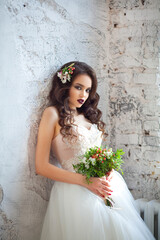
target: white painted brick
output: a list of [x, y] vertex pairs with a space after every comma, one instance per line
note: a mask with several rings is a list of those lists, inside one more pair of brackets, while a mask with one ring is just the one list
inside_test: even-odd
[[160, 138], [159, 137], [145, 136], [143, 138], [144, 144], [152, 146], [160, 146]]
[[142, 112], [143, 115], [146, 116], [159, 116], [160, 108], [159, 106], [156, 106], [156, 102], [151, 103], [151, 101], [143, 105]]
[[158, 99], [160, 95], [160, 92], [157, 86], [157, 89], [156, 86], [152, 86], [154, 87], [152, 89], [151, 87], [144, 90], [144, 98], [148, 100], [157, 100]]
[[125, 45], [126, 49], [133, 48], [131, 49], [138, 48], [142, 51], [141, 46], [141, 35], [139, 36], [136, 34], [132, 36], [127, 35], [129, 36], [123, 41], [125, 41]]
[[135, 10], [129, 10], [128, 9], [127, 14], [126, 16], [128, 20], [133, 21], [142, 21], [147, 19], [148, 21], [153, 20], [151, 21], [155, 20], [159, 20], [159, 9], [137, 9]]
[[143, 155], [143, 151], [141, 147], [137, 148], [137, 145], [135, 149], [135, 147], [132, 147], [130, 150], [130, 155], [131, 153], [130, 158], [132, 162], [132, 158], [133, 160], [137, 160], [137, 159], [141, 162], [142, 157]]
[[138, 61], [139, 61], [139, 57], [141, 56], [141, 51], [142, 51], [140, 47], [136, 45], [135, 47], [127, 47], [126, 45], [125, 54], [130, 56], [134, 58]]
[[[112, 131], [115, 135], [113, 142], [116, 142], [116, 146], [121, 146], [126, 149], [125, 161], [126, 176], [129, 186], [133, 187], [133, 192], [135, 196], [141, 196], [149, 198], [160, 197], [160, 192], [156, 190], [156, 181], [157, 175], [154, 162], [160, 157], [158, 155], [152, 162], [144, 158], [143, 154], [146, 151], [156, 152], [159, 147], [159, 126], [158, 119], [160, 115], [160, 102], [158, 85], [157, 68], [159, 66], [158, 51], [159, 41], [158, 43], [159, 7], [159, 0], [145, 2], [143, 7], [140, 2], [136, 2], [137, 6], [135, 7], [135, 2], [125, 1], [116, 1], [114, 0], [110, 2], [111, 9], [110, 13], [111, 13], [110, 39], [111, 46], [110, 65], [113, 72], [110, 76], [109, 81], [111, 88], [109, 93], [110, 95], [110, 99], [113, 103], [111, 111], [116, 115], [111, 115], [110, 119]], [[135, 108], [126, 108], [125, 115], [122, 107], [124, 102], [128, 104], [127, 98], [133, 102]], [[138, 161], [139, 158], [140, 160], [135, 166], [132, 160]], [[135, 154], [137, 146], [141, 149]], [[128, 80], [126, 77], [128, 72], [130, 74]], [[142, 186], [147, 185], [147, 190]], [[141, 119], [141, 125], [137, 120]], [[135, 183], [135, 178], [138, 181]], [[115, 111], [112, 110], [114, 106]]]
[[134, 83], [141, 84], [155, 84], [156, 82], [156, 74], [141, 73], [135, 73], [133, 78], [134, 82]]
[[154, 59], [156, 58], [152, 58], [148, 57], [150, 58], [146, 59], [144, 57], [143, 61], [143, 65], [148, 68], [151, 68], [156, 69], [159, 63], [158, 60], [159, 62], [158, 58]]
[[136, 134], [119, 134], [121, 135], [117, 134], [116, 137], [116, 143], [119, 144], [128, 144], [131, 145], [129, 144], [133, 145], [131, 144], [136, 145], [138, 144], [138, 135]]
[[144, 158], [149, 161], [154, 161], [158, 163], [160, 163], [160, 150], [158, 151], [148, 151], [148, 150], [144, 152]]
[[151, 130], [159, 130], [160, 128], [159, 122], [157, 121], [144, 121], [144, 130], [148, 130], [146, 131]]
[[141, 85], [135, 85], [131, 84], [133, 85], [125, 85], [127, 93], [130, 95], [135, 97], [139, 99], [143, 99], [144, 98], [143, 94], [144, 96], [143, 92], [144, 88], [148, 87], [149, 86]]
[[[115, 12], [120, 11], [124, 12], [122, 13], [132, 10], [143, 9], [144, 5], [143, 7], [142, 2], [136, 0], [132, 1], [120, 0], [122, 1], [113, 0], [109, 2], [109, 8], [112, 9], [110, 10]], [[153, 8], [157, 9], [159, 6], [159, 0], [154, 0], [156, 1], [149, 0], [151, 1], [146, 1], [145, 4], [145, 8], [148, 9], [148, 8], [155, 9]]]
[[[124, 42], [128, 41], [128, 37], [141, 36], [141, 30], [140, 26], [138, 29], [136, 25], [132, 24], [132, 25], [126, 28], [124, 27], [120, 28], [116, 27], [118, 28], [113, 28], [112, 30], [112, 34], [111, 43], [113, 40], [115, 44], [116, 40], [119, 41], [123, 39], [124, 40], [126, 41]], [[113, 37], [114, 35], [114, 39]]]
[[127, 67], [125, 68], [137, 67], [141, 66], [141, 64], [139, 60], [134, 58], [134, 57], [126, 55], [121, 55], [114, 59], [113, 66], [115, 65], [114, 63], [116, 59], [116, 65], [118, 65], [120, 67]]
[[153, 175], [156, 174], [157, 174], [158, 170], [157, 172], [158, 163], [156, 161], [152, 161], [150, 162], [149, 163], [149, 167], [150, 171]]
[[[149, 134], [151, 136], [157, 137], [157, 136], [160, 137], [160, 131], [158, 131], [158, 129], [157, 130], [155, 129], [155, 130], [149, 130]], [[159, 130], [160, 130], [160, 129]]]
[[128, 73], [123, 72], [125, 73], [117, 72], [119, 73], [112, 74], [111, 78], [112, 80], [111, 79], [111, 84], [114, 84], [114, 86], [118, 84], [119, 86], [119, 83], [125, 84], [129, 84], [132, 80], [133, 76], [132, 77], [132, 73], [126, 72]]
[[133, 120], [125, 119], [121, 122], [122, 121], [117, 121], [116, 124], [116, 129], [119, 131], [117, 132], [126, 133], [124, 134], [129, 133], [133, 133], [131, 134], [137, 133], [141, 133], [142, 127], [142, 125], [141, 120]]

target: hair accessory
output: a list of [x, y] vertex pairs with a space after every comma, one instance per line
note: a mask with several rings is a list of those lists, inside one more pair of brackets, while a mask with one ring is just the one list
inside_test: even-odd
[[73, 63], [67, 67], [65, 67], [59, 72], [57, 72], [57, 76], [61, 79], [62, 83], [66, 83], [68, 79], [69, 83], [70, 82], [72, 74], [73, 74], [73, 69], [74, 71], [75, 67], [71, 67], [76, 63]]

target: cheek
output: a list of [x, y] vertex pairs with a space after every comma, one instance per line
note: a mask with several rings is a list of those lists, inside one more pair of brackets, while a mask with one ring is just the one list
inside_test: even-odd
[[88, 92], [86, 98], [88, 99], [90, 94]]
[[69, 97], [72, 97], [73, 93], [73, 88], [71, 87], [69, 91]]
[[75, 89], [74, 88], [70, 88], [69, 95], [69, 97], [73, 99], [74, 98], [76, 97], [77, 93]]

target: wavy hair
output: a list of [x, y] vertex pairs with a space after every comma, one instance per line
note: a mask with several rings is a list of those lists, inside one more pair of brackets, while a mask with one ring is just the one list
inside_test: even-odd
[[[74, 80], [78, 75], [85, 74], [89, 76], [91, 78], [92, 82], [92, 86], [90, 91], [89, 96], [85, 103], [79, 108], [77, 108], [77, 110], [79, 114], [83, 113], [84, 117], [89, 120], [92, 124], [96, 124], [98, 128], [102, 133], [103, 137], [109, 135], [105, 132], [105, 128], [106, 124], [101, 120], [102, 113], [97, 107], [99, 100], [99, 96], [97, 92], [96, 93], [97, 87], [97, 79], [96, 74], [92, 67], [83, 62], [76, 61], [72, 61], [65, 64], [55, 73], [52, 79], [52, 84], [51, 89], [48, 96], [49, 101], [49, 105], [52, 106], [56, 107], [57, 110], [59, 114], [59, 124], [61, 127], [60, 131], [63, 137], [71, 138], [75, 136], [74, 132], [72, 130], [72, 125], [74, 125], [74, 114], [75, 110], [71, 109], [69, 106], [69, 90]], [[61, 71], [64, 67], [68, 67], [68, 66], [74, 63], [75, 70], [74, 68], [70, 83], [68, 80], [66, 83], [62, 83], [61, 79], [57, 76], [57, 72]]]

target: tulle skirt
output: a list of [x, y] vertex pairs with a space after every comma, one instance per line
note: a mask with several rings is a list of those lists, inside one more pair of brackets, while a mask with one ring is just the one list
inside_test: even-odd
[[40, 240], [136, 240], [153, 240], [155, 239], [139, 215], [135, 202], [122, 177], [118, 172], [114, 171], [114, 176], [111, 181], [113, 192], [111, 196], [115, 203], [114, 208], [107, 207], [101, 198], [84, 187], [78, 185], [59, 182], [55, 182], [52, 188], [49, 202], [43, 225], [41, 236]]

